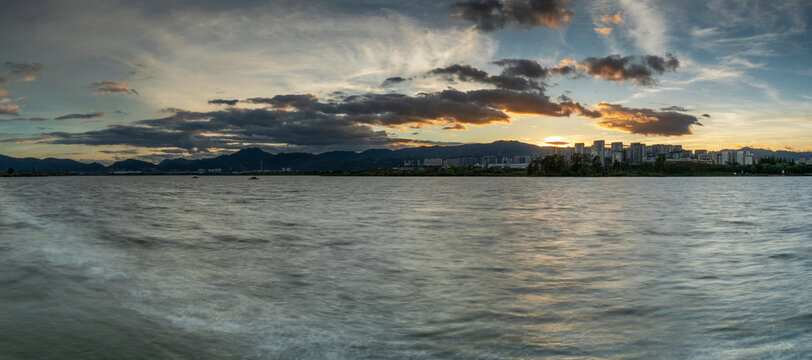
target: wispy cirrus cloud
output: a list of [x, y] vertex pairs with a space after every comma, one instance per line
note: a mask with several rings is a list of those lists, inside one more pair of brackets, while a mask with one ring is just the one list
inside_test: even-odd
[[650, 0], [619, 0], [618, 4], [621, 8], [626, 19], [624, 19], [626, 35], [632, 39], [636, 47], [641, 50], [648, 53], [659, 54], [665, 53], [669, 47], [668, 25], [668, 21], [662, 14], [657, 4]]

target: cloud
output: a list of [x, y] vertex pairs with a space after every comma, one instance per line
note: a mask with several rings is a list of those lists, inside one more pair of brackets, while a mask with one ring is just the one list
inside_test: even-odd
[[[27, 38], [49, 54], [107, 54], [119, 69], [144, 71], [126, 64], [136, 59], [148, 66], [148, 73], [157, 80], [124, 85], [136, 89], [140, 95], [139, 102], [147, 104], [170, 104], [181, 107], [200, 106], [200, 101], [227, 95], [211, 95], [218, 91], [238, 99], [266, 93], [270, 87], [277, 93], [299, 93], [311, 91], [322, 94], [335, 90], [361, 92], [380, 85], [386, 74], [415, 74], [445, 64], [466, 61], [479, 63], [489, 61], [496, 48], [496, 39], [471, 27], [435, 26], [421, 18], [401, 13], [386, 6], [362, 11], [334, 3], [317, 6], [307, 2], [265, 1], [249, 0], [251, 6], [242, 6], [246, 1], [214, 6], [194, 5], [184, 0], [171, 6], [174, 11], [156, 11], [155, 6], [125, 2], [110, 2], [102, 5], [82, 3], [54, 3], [49, 5], [48, 16], [37, 16], [28, 23], [20, 20], [13, 25], [6, 23], [8, 29], [31, 27], [50, 36], [42, 37], [26, 34]], [[103, 75], [80, 85], [103, 80], [121, 81], [112, 75]], [[95, 63], [85, 61], [75, 65], [90, 72]], [[273, 37], [274, 47], [261, 46], [269, 41], [269, 36]]]
[[598, 33], [603, 35], [608, 36], [610, 35], [613, 29], [614, 28], [608, 27], [595, 27], [594, 30]]
[[38, 76], [45, 67], [45, 65], [38, 63], [19, 63], [10, 61], [6, 61], [5, 64], [14, 74], [24, 76]]
[[706, 113], [701, 115], [701, 116], [708, 118], [709, 118], [712, 116]]
[[[450, 81], [454, 75], [461, 81], [491, 84], [501, 89], [520, 90], [543, 89], [542, 85], [536, 81], [520, 76], [509, 75], [507, 70], [500, 75], [490, 75], [486, 72], [480, 69], [472, 67], [469, 65], [455, 64], [444, 67], [431, 70], [428, 74], [435, 75], [445, 75]], [[530, 69], [519, 69], [518, 66], [510, 66], [509, 70], [521, 71]]]
[[461, 124], [452, 124], [441, 128], [444, 130], [465, 130], [468, 128]]
[[491, 62], [503, 68], [500, 75], [492, 75], [481, 69], [464, 64], [455, 64], [430, 70], [426, 75], [434, 75], [445, 76], [448, 81], [476, 82], [486, 84], [490, 84], [500, 89], [524, 91], [531, 90], [544, 91], [545, 85], [544, 80], [551, 75], [558, 75], [562, 76], [571, 75], [578, 77], [585, 73], [595, 77], [617, 82], [626, 81], [633, 81], [639, 85], [654, 85], [658, 82], [652, 76], [675, 71], [679, 67], [680, 63], [678, 59], [668, 53], [665, 57], [651, 55], [631, 56], [621, 57], [617, 55], [612, 55], [601, 58], [589, 57], [580, 62], [569, 59], [563, 59], [557, 66], [550, 68], [545, 67], [536, 60], [520, 59], [503, 59]]
[[79, 144], [96, 146], [107, 145], [125, 145], [149, 148], [179, 148], [191, 151], [207, 151], [213, 148], [238, 149], [250, 144], [285, 144], [309, 146], [340, 145], [362, 145], [368, 147], [393, 146], [402, 144], [433, 143], [391, 136], [385, 130], [375, 130], [371, 126], [357, 123], [340, 116], [307, 111], [300, 112], [266, 109], [246, 109], [230, 108], [229, 110], [203, 113], [191, 112], [179, 112], [164, 118], [139, 121], [131, 125], [113, 125], [101, 130], [76, 133], [54, 132], [45, 135], [52, 138], [48, 143], [59, 144]]
[[621, 13], [619, 10], [617, 13], [613, 15], [609, 14], [604, 14], [600, 16], [600, 19], [603, 23], [619, 25], [623, 23], [624, 22], [622, 18], [621, 17]]
[[162, 118], [141, 120], [128, 125], [111, 125], [104, 129], [78, 133], [56, 132], [44, 134], [44, 139], [36, 140], [55, 144], [116, 145], [156, 148], [180, 148], [192, 151], [207, 151], [214, 148], [239, 148], [247, 145], [286, 144], [297, 146], [339, 146], [386, 147], [430, 143], [426, 141], [397, 137], [384, 130], [378, 130], [375, 126], [397, 129], [419, 128], [426, 125], [444, 125], [447, 130], [465, 130], [467, 125], [485, 125], [510, 121], [510, 113], [565, 117], [575, 113], [586, 114], [597, 117], [597, 113], [571, 101], [556, 103], [540, 91], [518, 91], [503, 89], [481, 89], [469, 91], [448, 90], [432, 93], [420, 93], [415, 95], [367, 93], [323, 101], [312, 94], [285, 94], [268, 97], [249, 98], [242, 102], [268, 106], [260, 109], [229, 108], [221, 111], [195, 112], [178, 109], [167, 110], [171, 115]]
[[688, 109], [680, 106], [668, 106], [670, 107], [665, 107], [660, 109], [660, 110], [665, 111], [673, 111], [684, 112], [689, 111]]
[[568, 24], [575, 13], [567, 8], [567, 1], [562, 0], [470, 0], [456, 3], [451, 6], [452, 11], [459, 11], [451, 18], [460, 18], [474, 23], [477, 29], [484, 31], [492, 31], [503, 28], [510, 24], [515, 24], [521, 27], [530, 28], [538, 26], [554, 28], [560, 28]]
[[254, 98], [245, 100], [246, 102], [267, 104], [276, 109], [320, 112], [320, 113], [345, 116], [349, 120], [361, 123], [391, 127], [398, 127], [408, 125], [434, 125], [440, 123], [452, 123], [474, 125], [485, 125], [501, 122], [509, 122], [510, 116], [506, 113], [517, 113], [559, 117], [565, 117], [573, 113], [590, 112], [579, 104], [568, 101], [557, 104], [541, 91], [518, 91], [506, 89], [484, 89], [465, 91], [451, 89], [433, 93], [420, 93], [413, 96], [395, 93], [385, 94], [375, 94], [371, 93], [348, 96], [340, 101], [322, 102], [314, 95], [280, 95], [270, 98]]
[[[6, 77], [0, 76], [0, 86], [4, 86], [10, 83], [10, 80]], [[0, 96], [4, 96], [4, 95], [8, 94], [7, 90], [0, 89]]]
[[590, 57], [577, 65], [582, 68], [589, 74], [597, 78], [618, 82], [630, 80], [639, 85], [653, 85], [657, 83], [652, 75], [676, 71], [680, 64], [678, 59], [669, 54], [665, 57], [650, 55], [621, 57], [618, 55], [612, 55], [600, 58]]
[[139, 154], [139, 150], [99, 150], [99, 152], [107, 154], [117, 154], [134, 155]]
[[519, 59], [500, 59], [492, 63], [503, 67], [502, 74], [512, 76], [522, 76], [530, 78], [543, 78], [549, 76], [549, 70], [544, 67], [537, 60]]
[[411, 78], [406, 78], [398, 76], [394, 77], [390, 77], [384, 80], [380, 86], [385, 87], [389, 86], [408, 81]]
[[600, 114], [595, 118], [603, 119], [596, 124], [602, 127], [628, 132], [634, 134], [668, 136], [680, 136], [692, 134], [691, 127], [694, 125], [702, 125], [695, 116], [680, 113], [671, 111], [657, 111], [649, 109], [634, 108], [630, 108], [617, 104], [611, 104], [603, 102], [597, 105], [598, 110]]
[[234, 99], [235, 100], [219, 99], [213, 99], [208, 101], [208, 104], [223, 105], [227, 105], [232, 106], [236, 105], [239, 101], [240, 100]]
[[666, 35], [668, 31], [668, 19], [663, 16], [659, 10], [660, 5], [648, 0], [621, 0], [617, 3], [623, 10], [624, 15], [630, 24], [627, 34], [634, 40], [636, 47], [647, 53], [662, 54], [669, 48], [668, 43], [669, 37]]
[[93, 94], [133, 94], [140, 95], [136, 90], [126, 85], [133, 80], [126, 80], [121, 82], [105, 81], [96, 82], [89, 84], [93, 89]]
[[61, 116], [54, 118], [54, 120], [58, 120], [81, 119], [89, 119], [105, 117], [107, 113], [101, 112], [93, 112], [89, 113], [85, 113], [83, 114], [79, 113], [69, 114]]
[[0, 115], [8, 115], [19, 116], [19, 105], [9, 104], [7, 105], [0, 105]]
[[265, 98], [257, 97], [244, 100], [245, 103], [260, 104], [266, 104], [278, 109], [285, 109], [294, 108], [302, 110], [314, 110], [318, 102], [318, 98], [312, 94], [306, 94], [302, 95], [294, 94], [292, 95], [279, 95], [269, 98]]

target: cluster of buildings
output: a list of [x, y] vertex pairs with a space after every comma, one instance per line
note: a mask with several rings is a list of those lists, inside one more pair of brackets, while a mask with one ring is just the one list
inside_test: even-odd
[[728, 151], [686, 150], [680, 145], [670, 145], [662, 144], [648, 145], [641, 143], [632, 143], [626, 146], [621, 142], [613, 142], [607, 147], [604, 140], [595, 140], [591, 146], [587, 146], [583, 143], [577, 143], [572, 147], [542, 147], [538, 153], [512, 156], [501, 156], [497, 155], [489, 156], [470, 157], [413, 159], [404, 161], [405, 168], [452, 167], [493, 167], [526, 168], [532, 160], [553, 155], [561, 155], [569, 161], [574, 154], [586, 155], [591, 159], [597, 157], [603, 166], [607, 166], [616, 163], [623, 163], [638, 164], [646, 162], [652, 162], [662, 155], [668, 161], [688, 161], [722, 165], [737, 163], [743, 165], [753, 165], [759, 160], [751, 151], [744, 150]]

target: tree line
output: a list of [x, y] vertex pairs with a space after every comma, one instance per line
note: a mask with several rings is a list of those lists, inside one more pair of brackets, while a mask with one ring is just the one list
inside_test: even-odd
[[556, 154], [542, 158], [534, 159], [526, 169], [527, 175], [534, 176], [708, 176], [741, 175], [812, 175], [812, 164], [800, 164], [790, 160], [766, 157], [759, 160], [757, 164], [749, 165], [742, 165], [737, 163], [720, 165], [686, 161], [682, 162], [667, 162], [665, 156], [661, 155], [653, 162], [647, 162], [635, 164], [615, 162], [607, 166], [602, 165], [599, 158], [584, 154], [575, 154], [568, 160], [564, 156]]

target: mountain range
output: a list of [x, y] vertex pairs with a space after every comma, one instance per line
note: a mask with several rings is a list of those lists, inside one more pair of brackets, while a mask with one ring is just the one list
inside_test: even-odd
[[[489, 156], [511, 156], [543, 153], [545, 147], [514, 141], [497, 141], [492, 143], [482, 144], [469, 144], [449, 146], [429, 146], [398, 149], [372, 149], [361, 152], [343, 151], [335, 151], [318, 154], [304, 153], [286, 153], [272, 154], [257, 148], [246, 148], [232, 154], [203, 159], [190, 160], [181, 158], [164, 160], [157, 164], [134, 159], [119, 161], [107, 166], [97, 163], [85, 163], [67, 159], [55, 159], [17, 158], [0, 155], [0, 169], [13, 168], [17, 171], [30, 172], [34, 171], [49, 172], [100, 174], [121, 171], [171, 172], [190, 172], [202, 169], [220, 169], [224, 172], [241, 171], [290, 169], [296, 171], [318, 171], [359, 170], [402, 165], [404, 160], [414, 159]], [[778, 158], [795, 159], [812, 156], [812, 152], [775, 151], [763, 149], [743, 148], [759, 156], [774, 156]]]

